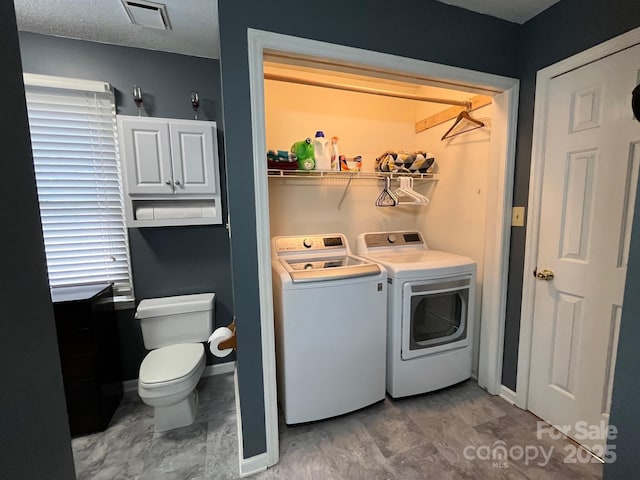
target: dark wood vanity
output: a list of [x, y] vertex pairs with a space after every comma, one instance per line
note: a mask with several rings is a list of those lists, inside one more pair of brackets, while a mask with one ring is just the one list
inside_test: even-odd
[[60, 356], [71, 434], [80, 435], [104, 430], [108, 425], [122, 397], [122, 382], [117, 325], [116, 317], [114, 313], [112, 285], [107, 283], [80, 286], [58, 287], [50, 289], [54, 310]]

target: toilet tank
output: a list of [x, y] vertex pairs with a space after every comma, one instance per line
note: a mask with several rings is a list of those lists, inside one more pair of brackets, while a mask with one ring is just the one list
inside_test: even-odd
[[214, 309], [215, 293], [210, 293], [178, 296], [142, 300], [138, 306], [135, 316], [140, 322], [145, 348], [154, 349], [178, 343], [194, 343], [207, 341], [212, 332], [214, 323]]

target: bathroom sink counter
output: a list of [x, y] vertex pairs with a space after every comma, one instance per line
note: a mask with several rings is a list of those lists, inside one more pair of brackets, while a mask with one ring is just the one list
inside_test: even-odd
[[106, 289], [110, 288], [113, 284], [104, 282], [106, 283], [101, 283], [86, 285], [55, 287], [51, 288], [51, 296], [53, 304], [71, 302], [89, 302], [94, 298], [102, 294]]

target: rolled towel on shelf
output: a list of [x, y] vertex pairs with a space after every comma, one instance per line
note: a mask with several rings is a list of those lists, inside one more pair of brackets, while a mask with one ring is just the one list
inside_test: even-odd
[[138, 220], [150, 220], [154, 219], [154, 208], [150, 206], [138, 206], [135, 210], [135, 218]]
[[202, 209], [202, 217], [204, 218], [215, 217], [216, 215], [216, 209], [215, 205], [209, 204], [203, 204]]
[[202, 218], [202, 211], [201, 207], [183, 206], [185, 207], [171, 206], [156, 206], [154, 209], [154, 219], [171, 219], [194, 218]]

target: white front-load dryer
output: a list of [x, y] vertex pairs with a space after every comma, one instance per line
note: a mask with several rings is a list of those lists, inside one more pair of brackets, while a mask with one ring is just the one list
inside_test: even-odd
[[366, 232], [358, 236], [357, 253], [384, 266], [388, 273], [387, 338], [387, 369], [386, 384], [387, 392], [395, 398], [424, 393], [443, 388], [468, 379], [471, 375], [475, 292], [476, 282], [476, 263], [468, 257], [429, 249], [419, 231]]
[[384, 399], [385, 393], [387, 274], [378, 264], [352, 254], [342, 234], [323, 235], [276, 237], [272, 239], [272, 267], [278, 391], [279, 400], [287, 425], [324, 419], [354, 411]]

